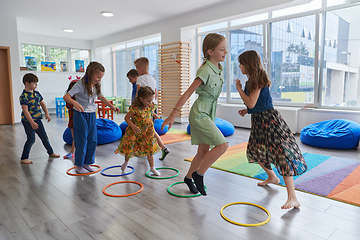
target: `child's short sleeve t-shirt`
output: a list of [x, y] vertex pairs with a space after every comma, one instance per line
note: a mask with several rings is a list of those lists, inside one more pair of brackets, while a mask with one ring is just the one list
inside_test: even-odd
[[[19, 99], [20, 101], [20, 105], [27, 105], [28, 107], [28, 111], [30, 114], [33, 120], [37, 120], [42, 119], [42, 116], [41, 107], [40, 103], [43, 99], [42, 95], [37, 91], [29, 92], [25, 90], [23, 90], [22, 94], [21, 94]], [[23, 112], [21, 114], [21, 121], [28, 121], [25, 116]]]
[[[138, 77], [137, 80], [136, 84], [142, 86], [149, 86], [155, 93], [156, 87], [156, 81], [152, 76], [148, 74], [145, 74]], [[152, 101], [156, 104], [157, 103], [157, 99], [155, 99]]]
[[78, 81], [72, 88], [72, 89], [68, 92], [72, 98], [75, 94], [76, 100], [84, 109], [84, 112], [88, 112], [89, 113], [94, 112], [96, 111], [96, 107], [95, 102], [96, 98], [102, 96], [102, 94], [99, 95], [99, 96], [95, 93], [94, 95], [90, 96], [89, 97], [86, 89], [85, 86], [82, 81]]

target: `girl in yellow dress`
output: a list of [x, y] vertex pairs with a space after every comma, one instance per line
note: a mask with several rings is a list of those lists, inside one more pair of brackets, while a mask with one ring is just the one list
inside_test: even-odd
[[118, 147], [115, 151], [115, 153], [119, 153], [125, 157], [125, 162], [121, 166], [122, 173], [124, 173], [130, 159], [135, 156], [146, 156], [150, 166], [150, 170], [154, 175], [159, 176], [160, 174], [155, 168], [153, 155], [161, 150], [154, 135], [155, 131], [152, 119], [152, 117], [159, 118], [154, 112], [157, 107], [152, 101], [154, 97], [155, 93], [150, 87], [146, 86], [147, 87], [140, 87], [136, 97], [129, 108], [129, 111], [124, 118], [128, 126], [122, 138]]

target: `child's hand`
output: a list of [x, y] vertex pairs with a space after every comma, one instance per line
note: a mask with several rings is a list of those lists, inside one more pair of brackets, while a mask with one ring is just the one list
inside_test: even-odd
[[242, 109], [237, 112], [243, 117], [247, 114], [247, 109], [245, 108], [246, 109]]
[[31, 126], [34, 130], [38, 129], [38, 124], [35, 122], [31, 122], [31, 124], [30, 122]]
[[157, 114], [153, 113], [153, 117], [156, 119], [161, 119]]
[[138, 128], [138, 127], [134, 125], [132, 128], [132, 130], [133, 130], [135, 134], [137, 134], [141, 132], [140, 128]]
[[51, 118], [49, 114], [46, 114], [45, 117], [47, 120], [47, 122], [50, 122], [51, 120]]
[[163, 130], [165, 126], [169, 125], [168, 130], [169, 128], [169, 131], [172, 126], [174, 122], [175, 118], [174, 116], [170, 115], [169, 117], [165, 119], [161, 127], [161, 130]]
[[118, 114], [120, 113], [120, 109], [117, 107], [113, 106], [110, 108]]
[[237, 89], [242, 89], [242, 85], [240, 80], [238, 78], [236, 81], [235, 79], [235, 84]]
[[81, 105], [77, 102], [75, 102], [74, 105], [74, 107], [77, 111], [82, 112], [84, 111], [83, 106]]

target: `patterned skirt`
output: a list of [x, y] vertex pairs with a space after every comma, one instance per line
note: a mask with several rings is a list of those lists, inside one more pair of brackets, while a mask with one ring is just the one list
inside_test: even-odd
[[295, 139], [288, 126], [277, 110], [273, 108], [262, 112], [251, 114], [251, 131], [247, 148], [247, 156], [249, 163], [257, 163], [259, 162], [264, 163], [265, 168], [272, 169], [271, 164], [275, 165], [280, 175], [285, 176], [293, 176], [300, 175], [307, 170], [307, 165], [297, 144]]

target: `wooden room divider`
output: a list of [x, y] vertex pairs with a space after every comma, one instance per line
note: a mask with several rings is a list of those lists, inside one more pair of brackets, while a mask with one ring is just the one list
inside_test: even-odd
[[0, 80], [1, 84], [0, 93], [0, 124], [15, 124], [13, 99], [12, 78], [11, 70], [10, 51], [10, 47], [0, 46]]
[[[159, 45], [159, 82], [158, 111], [159, 115], [169, 116], [175, 105], [183, 93], [187, 90], [190, 85], [190, 42], [175, 42], [173, 43]], [[188, 117], [190, 109], [190, 99], [183, 106], [177, 116], [181, 118]]]

